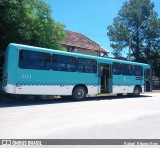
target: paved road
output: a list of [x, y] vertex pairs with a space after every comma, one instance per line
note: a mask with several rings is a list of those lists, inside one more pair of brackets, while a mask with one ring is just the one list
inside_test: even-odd
[[58, 139], [68, 138], [81, 139], [92, 139], [109, 138], [113, 139], [144, 138], [160, 139], [160, 93], [151, 93], [149, 94], [144, 94], [137, 98], [129, 97], [126, 96], [122, 97], [111, 96], [109, 97], [90, 97], [87, 101], [77, 102], [73, 102], [65, 99], [55, 100], [47, 99], [49, 100], [32, 100], [10, 101], [0, 101], [0, 139], [8, 138], [25, 138]]

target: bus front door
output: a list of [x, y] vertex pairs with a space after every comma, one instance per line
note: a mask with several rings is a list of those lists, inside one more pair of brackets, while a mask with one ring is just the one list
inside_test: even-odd
[[106, 64], [100, 64], [99, 69], [99, 75], [100, 89], [100, 93], [109, 93], [110, 91], [110, 65]]
[[150, 69], [145, 69], [144, 72], [144, 91], [147, 92], [152, 91], [152, 84], [151, 71]]

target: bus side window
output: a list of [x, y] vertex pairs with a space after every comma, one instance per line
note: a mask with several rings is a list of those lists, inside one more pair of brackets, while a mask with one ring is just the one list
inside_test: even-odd
[[112, 65], [112, 70], [114, 75], [121, 75], [121, 64], [119, 63], [115, 63], [115, 61]]
[[133, 66], [134, 72], [134, 76], [143, 76], [143, 70], [142, 66], [133, 65], [135, 66]]
[[49, 70], [51, 67], [51, 55], [49, 53], [45, 53], [41, 52], [33, 51], [21, 49], [19, 53], [19, 68], [26, 69], [44, 70]]
[[53, 54], [52, 57], [52, 69], [56, 71], [62, 71], [75, 72], [76, 70], [76, 58], [71, 56], [67, 56], [55, 54]]
[[78, 58], [77, 61], [77, 70], [78, 72], [91, 73], [97, 73], [97, 61], [92, 59]]
[[128, 75], [129, 76], [133, 75], [133, 66], [129, 64], [122, 64], [122, 74], [124, 75]]

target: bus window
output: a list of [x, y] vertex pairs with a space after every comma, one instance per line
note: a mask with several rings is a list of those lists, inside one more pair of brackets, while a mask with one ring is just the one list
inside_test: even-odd
[[116, 75], [121, 75], [121, 64], [119, 63], [113, 63], [112, 68], [113, 74]]
[[25, 69], [29, 69], [44, 70], [49, 70], [51, 67], [51, 55], [48, 53], [39, 52], [35, 51], [25, 50], [21, 49], [23, 50], [20, 50], [19, 55], [19, 68]]
[[129, 64], [122, 64], [122, 75], [127, 75], [131, 76], [133, 73], [133, 66]]
[[52, 57], [52, 69], [56, 71], [62, 71], [75, 72], [76, 70], [76, 58], [74, 57], [61, 55], [53, 54]]
[[134, 72], [134, 76], [143, 76], [143, 70], [142, 66], [133, 65], [135, 66], [133, 66]]
[[77, 70], [78, 72], [91, 73], [97, 73], [97, 61], [92, 59], [78, 58], [77, 61]]

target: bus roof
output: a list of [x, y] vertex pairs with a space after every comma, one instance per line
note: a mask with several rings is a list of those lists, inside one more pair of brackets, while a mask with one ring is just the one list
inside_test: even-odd
[[65, 51], [63, 51], [52, 49], [45, 48], [33, 46], [26, 45], [13, 43], [11, 43], [9, 44], [7, 49], [9, 50], [10, 47], [17, 47], [17, 48], [14, 48], [16, 51], [17, 49], [18, 48], [18, 50], [24, 49], [29, 50], [38, 51], [52, 53], [60, 54], [64, 55], [68, 55], [72, 56], [81, 57], [93, 59], [97, 59], [98, 61], [105, 62], [106, 60], [112, 62], [110, 63], [116, 62], [130, 64], [135, 64], [146, 66], [151, 66], [148, 64], [140, 63], [136, 62], [128, 61], [123, 60], [115, 59], [108, 57], [99, 57], [88, 55], [77, 53], [73, 53]]

